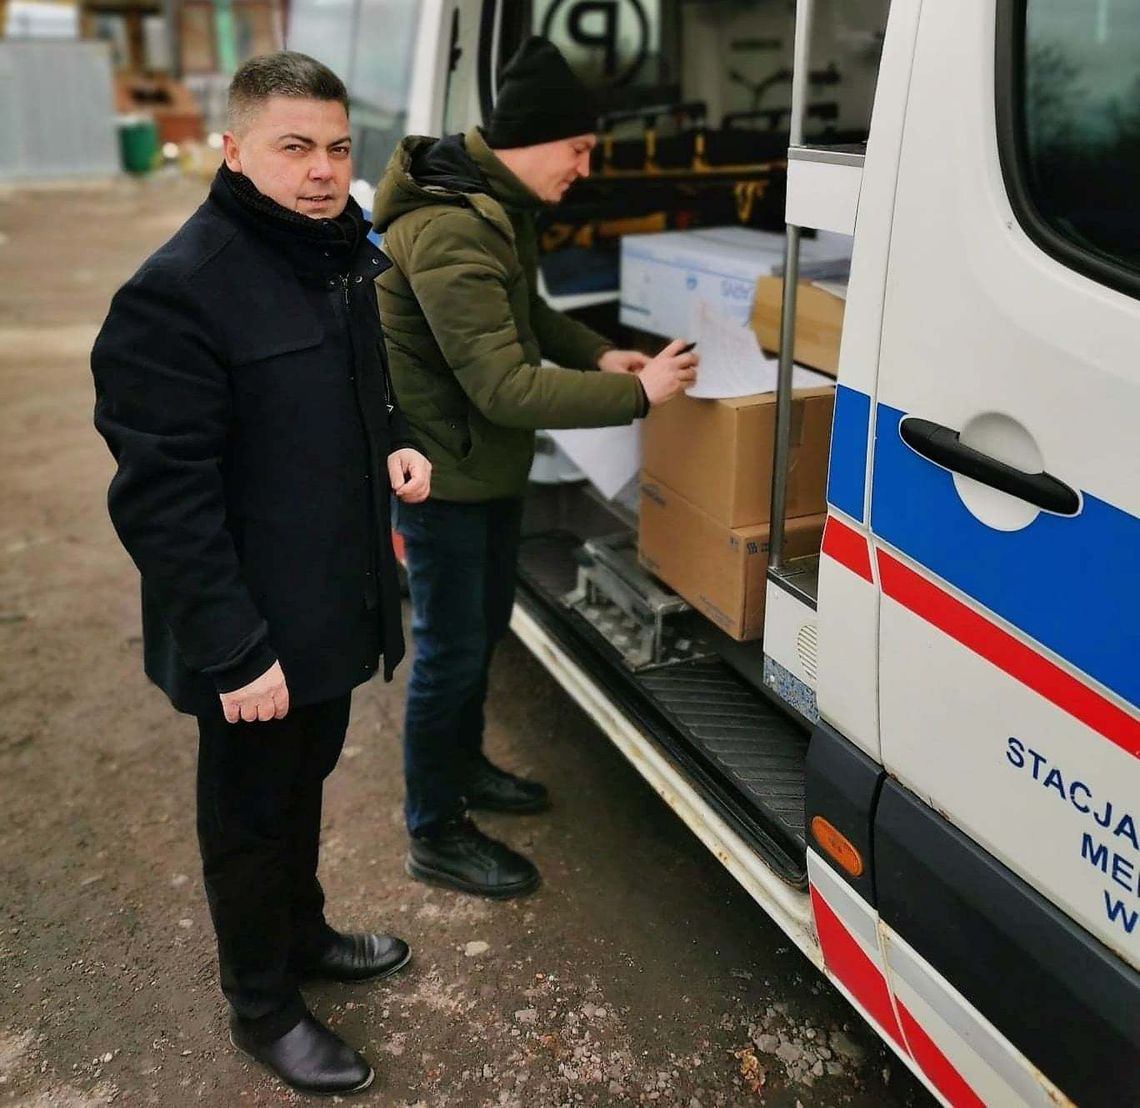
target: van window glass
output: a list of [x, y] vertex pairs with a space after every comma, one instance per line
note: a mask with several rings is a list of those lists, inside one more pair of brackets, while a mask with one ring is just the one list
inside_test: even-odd
[[[605, 115], [620, 117], [607, 126], [618, 139], [639, 134], [653, 108], [654, 125], [663, 136], [696, 120], [715, 134], [727, 131], [734, 155], [757, 161], [786, 149], [791, 97], [791, 71], [795, 13], [793, 4], [757, 0], [529, 0], [528, 32], [547, 36], [559, 46], [577, 73], [597, 92]], [[806, 140], [826, 144], [858, 142], [866, 139], [889, 0], [817, 0], [812, 31], [812, 54]], [[523, 6], [508, 1], [507, 11]]]
[[355, 33], [356, 13], [354, 0], [295, 0], [290, 9], [286, 41], [287, 48], [308, 54], [329, 67], [347, 83], [352, 59], [352, 43]]
[[354, 176], [372, 181], [378, 180], [393, 150], [406, 131], [405, 122], [411, 78], [411, 68], [421, 0], [292, 0], [287, 37], [288, 48], [306, 53], [326, 64], [344, 80], [350, 96]]
[[1026, 0], [1022, 95], [1024, 178], [1030, 199], [1042, 220], [1083, 252], [1140, 273], [1140, 5], [1130, 0], [1089, 0], [1084, 4], [1067, 0]]

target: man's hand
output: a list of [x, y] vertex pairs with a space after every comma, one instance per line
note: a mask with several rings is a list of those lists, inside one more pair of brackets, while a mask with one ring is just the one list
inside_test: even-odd
[[284, 675], [279, 663], [275, 662], [266, 672], [252, 682], [239, 689], [220, 695], [224, 716], [228, 723], [266, 721], [285, 718], [289, 707], [289, 695]]
[[638, 374], [650, 405], [655, 406], [666, 402], [696, 383], [696, 368], [699, 363], [699, 356], [693, 352], [679, 353], [687, 345], [683, 339], [675, 339], [655, 357], [649, 361]]
[[430, 496], [431, 463], [419, 452], [409, 447], [395, 451], [388, 456], [388, 468], [392, 490], [400, 502], [413, 504], [422, 502]]
[[641, 370], [650, 360], [648, 356], [638, 351], [609, 349], [598, 359], [597, 368], [603, 372], [626, 373], [635, 373]]

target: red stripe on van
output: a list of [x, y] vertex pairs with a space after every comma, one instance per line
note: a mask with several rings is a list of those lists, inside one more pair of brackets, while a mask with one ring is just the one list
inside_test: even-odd
[[1063, 710], [1102, 735], [1134, 757], [1140, 757], [1140, 721], [974, 610], [879, 548], [877, 555], [881, 587], [885, 594]]
[[809, 885], [817, 932], [827, 967], [848, 990], [882, 1032], [891, 1038], [903, 1054], [912, 1057], [932, 1083], [954, 1108], [986, 1108], [983, 1102], [905, 1007], [899, 1002], [896, 1016], [885, 977], [851, 934], [815, 886]]
[[826, 521], [822, 544], [822, 552], [841, 564], [868, 582], [873, 582], [872, 569], [867, 539], [862, 533], [840, 521], [836, 517], [829, 515]]
[[890, 1037], [904, 1054], [909, 1052], [903, 1039], [890, 997], [885, 977], [848, 931], [813, 884], [809, 887], [819, 941], [827, 967], [848, 990], [882, 1032]]
[[928, 1078], [953, 1108], [986, 1108], [985, 1104], [973, 1090], [902, 1003], [896, 1000], [899, 1018], [913, 1057]]

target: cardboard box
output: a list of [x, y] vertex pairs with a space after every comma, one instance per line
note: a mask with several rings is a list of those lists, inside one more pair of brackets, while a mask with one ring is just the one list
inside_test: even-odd
[[[697, 311], [702, 301], [726, 319], [745, 326], [750, 318], [757, 279], [781, 271], [784, 261], [785, 235], [739, 227], [727, 227], [627, 236], [621, 242], [620, 321], [625, 325], [666, 337], [697, 338]], [[851, 254], [850, 238], [826, 234], [801, 241], [801, 264], [818, 266], [826, 262], [840, 263]]]
[[[733, 529], [718, 523], [651, 474], [643, 473], [640, 486], [639, 553], [641, 564], [734, 639], [746, 642], [762, 637], [767, 586], [769, 524]], [[825, 519], [824, 514], [787, 519], [785, 531], [785, 558], [795, 558], [819, 553]]]
[[[807, 281], [799, 281], [797, 295], [794, 358], [797, 363], [836, 376], [838, 371], [840, 344], [845, 304], [843, 297]], [[779, 350], [783, 281], [782, 277], [762, 277], [756, 282], [755, 299], [751, 319], [752, 326], [762, 347], [775, 354]]]
[[[652, 410], [642, 426], [642, 467], [721, 525], [735, 528], [769, 521], [775, 424], [775, 393], [721, 400], [697, 400], [683, 395]], [[786, 515], [805, 516], [826, 511], [826, 484], [834, 401], [834, 388], [802, 389], [793, 394]]]

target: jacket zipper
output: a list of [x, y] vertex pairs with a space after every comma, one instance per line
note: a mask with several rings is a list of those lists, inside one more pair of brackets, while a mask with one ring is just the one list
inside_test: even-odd
[[381, 360], [381, 374], [387, 412], [391, 416], [394, 411], [394, 406], [391, 399], [391, 392], [388, 371], [385, 358], [381, 350], [377, 350]]
[[[379, 567], [374, 558], [375, 550], [369, 557], [369, 568], [364, 591], [366, 606], [373, 607], [380, 603]], [[349, 274], [338, 274], [345, 310], [346, 334], [349, 346], [350, 356], [355, 362], [355, 356], [352, 335], [349, 293], [350, 279]], [[361, 419], [366, 439], [371, 454], [371, 442], [366, 425], [361, 414]], [[370, 492], [374, 498], [377, 491], [376, 483], [373, 479]], [[376, 506], [373, 498], [372, 508], [375, 513]], [[357, 397], [359, 413], [359, 392]]]

